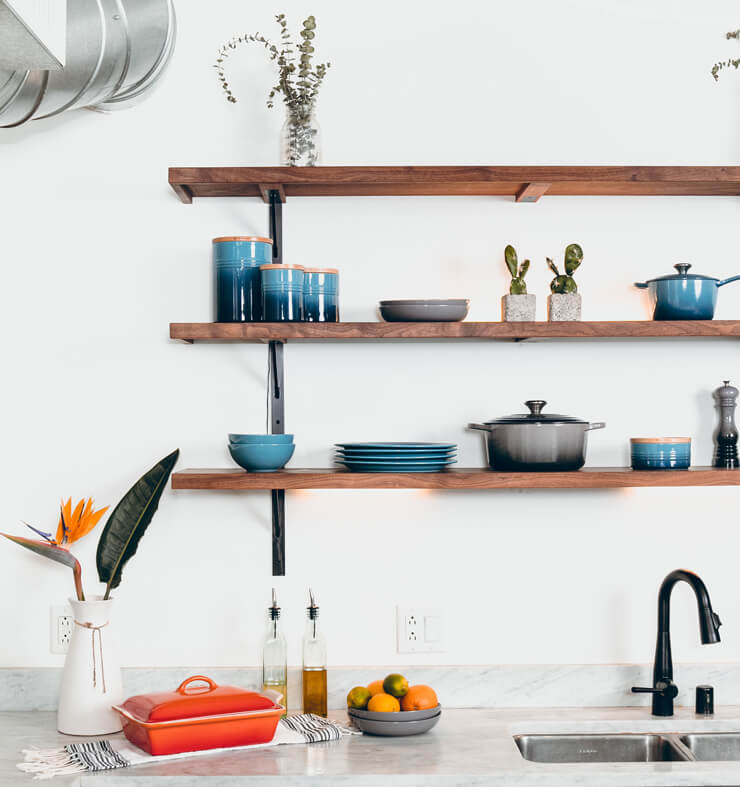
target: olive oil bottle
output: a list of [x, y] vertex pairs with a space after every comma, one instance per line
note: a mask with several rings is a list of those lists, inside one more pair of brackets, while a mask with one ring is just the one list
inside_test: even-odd
[[288, 700], [287, 691], [287, 644], [279, 623], [281, 608], [277, 605], [275, 588], [272, 588], [272, 605], [268, 609], [268, 625], [262, 649], [262, 684], [263, 690], [271, 690], [279, 692], [282, 696], [280, 702], [287, 711], [283, 716], [287, 715]]
[[319, 608], [316, 604], [312, 590], [309, 588], [310, 605], [307, 609], [308, 616], [306, 630], [303, 640], [303, 670], [302, 674], [303, 694], [303, 712], [327, 717], [327, 672], [326, 668], [327, 660], [325, 639], [318, 627]]

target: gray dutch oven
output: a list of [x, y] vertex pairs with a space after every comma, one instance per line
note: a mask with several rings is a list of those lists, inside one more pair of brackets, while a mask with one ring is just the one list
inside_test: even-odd
[[606, 427], [604, 422], [590, 423], [574, 417], [554, 414], [543, 414], [542, 409], [547, 403], [542, 400], [530, 400], [524, 403], [530, 409], [530, 413], [510, 415], [481, 424], [471, 423], [469, 427], [487, 432], [487, 452], [489, 464], [492, 469], [502, 471], [572, 471], [580, 469], [585, 463], [588, 431]]

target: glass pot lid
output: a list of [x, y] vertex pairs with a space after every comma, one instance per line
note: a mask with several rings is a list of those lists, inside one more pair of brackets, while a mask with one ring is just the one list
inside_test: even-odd
[[483, 422], [487, 425], [508, 424], [541, 423], [546, 424], [571, 423], [586, 424], [587, 422], [579, 418], [557, 414], [545, 413], [541, 413], [547, 402], [543, 400], [529, 400], [524, 403], [531, 412], [524, 414], [514, 414], [495, 419], [491, 421]]
[[717, 277], [706, 276], [688, 272], [691, 267], [691, 264], [685, 263], [679, 263], [672, 266], [676, 269], [677, 273], [662, 276], [647, 280], [648, 282], [668, 280], [705, 280], [718, 281]]

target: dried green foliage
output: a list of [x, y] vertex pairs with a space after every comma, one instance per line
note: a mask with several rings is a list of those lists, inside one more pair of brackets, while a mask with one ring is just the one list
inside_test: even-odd
[[261, 44], [278, 67], [278, 80], [269, 93], [267, 100], [267, 106], [272, 109], [275, 97], [280, 95], [289, 112], [305, 122], [310, 115], [317, 98], [319, 90], [331, 63], [312, 64], [315, 50], [313, 43], [316, 33], [316, 21], [314, 16], [309, 16], [304, 20], [299, 34], [301, 41], [297, 46], [292, 39], [285, 14], [280, 13], [274, 17], [280, 28], [280, 44], [276, 45], [259, 33], [238, 36], [225, 43], [219, 50], [217, 61], [214, 65], [228, 102], [236, 103], [237, 99], [230, 88], [225, 73], [225, 63], [229, 57], [241, 44], [254, 43]]
[[[719, 72], [724, 69], [732, 67], [737, 70], [740, 66], [740, 58], [735, 59], [730, 59], [717, 62], [712, 68], [711, 73], [716, 82], [719, 80]], [[736, 40], [740, 39], [740, 30], [726, 32], [726, 40], [736, 39]]]
[[564, 274], [560, 273], [558, 268], [550, 257], [546, 257], [547, 264], [551, 271], [555, 274], [555, 278], [551, 281], [550, 288], [553, 293], [562, 294], [577, 293], [577, 285], [572, 275], [580, 265], [583, 259], [583, 251], [579, 244], [571, 244], [566, 247], [564, 258]]
[[530, 266], [530, 260], [526, 258], [519, 267], [517, 253], [513, 246], [507, 245], [504, 251], [506, 265], [512, 278], [509, 292], [513, 295], [520, 294], [527, 294], [527, 287], [524, 278]]

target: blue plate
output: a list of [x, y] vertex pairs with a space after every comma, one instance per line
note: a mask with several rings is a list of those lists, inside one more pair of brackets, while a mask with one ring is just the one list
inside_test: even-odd
[[387, 464], [381, 463], [374, 463], [370, 464], [360, 463], [354, 463], [350, 464], [346, 464], [347, 469], [353, 472], [366, 472], [370, 473], [377, 472], [384, 472], [401, 473], [405, 472], [412, 473], [427, 473], [440, 472], [446, 469], [447, 465], [443, 464], [420, 465], [418, 464], [404, 464], [400, 465], [392, 463]]
[[391, 452], [383, 454], [379, 453], [354, 453], [337, 451], [337, 458], [341, 458], [361, 460], [390, 461], [400, 460], [416, 462], [420, 460], [437, 460], [442, 461], [456, 456], [456, 452], [426, 453], [415, 454], [411, 456], [405, 453]]
[[442, 467], [454, 464], [458, 461], [456, 459], [446, 460], [425, 460], [417, 462], [391, 461], [386, 461], [346, 460], [337, 459], [337, 463], [350, 467], [362, 466], [363, 467], [371, 467], [381, 466], [385, 468], [396, 468], [401, 469], [409, 467]]
[[371, 442], [367, 443], [338, 443], [334, 445], [340, 448], [360, 450], [365, 449], [369, 449], [373, 450], [378, 449], [413, 450], [417, 450], [421, 449], [428, 450], [443, 450], [456, 449], [458, 445], [449, 443], [417, 442], [404, 442], [394, 443]]

